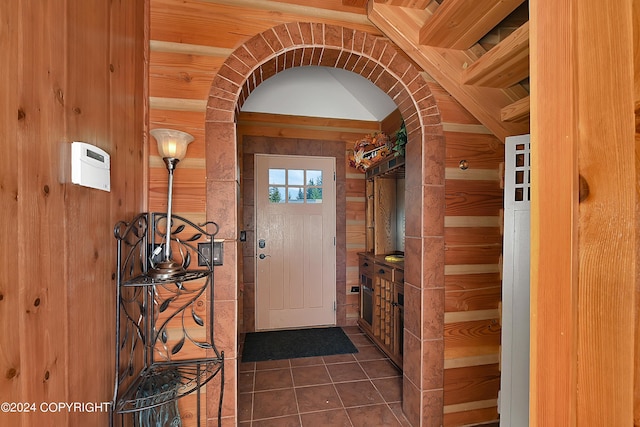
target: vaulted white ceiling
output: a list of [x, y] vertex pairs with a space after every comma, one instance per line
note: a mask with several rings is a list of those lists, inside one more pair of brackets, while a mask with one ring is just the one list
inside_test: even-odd
[[352, 72], [336, 68], [316, 66], [293, 67], [276, 74], [259, 85], [249, 96], [242, 107], [242, 111], [301, 116], [350, 119], [370, 121], [381, 121], [397, 108], [389, 96], [368, 80]]

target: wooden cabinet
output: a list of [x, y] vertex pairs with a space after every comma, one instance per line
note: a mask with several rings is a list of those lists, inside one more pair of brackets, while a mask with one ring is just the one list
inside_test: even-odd
[[403, 328], [404, 318], [404, 264], [402, 260], [394, 262], [384, 259], [388, 255], [404, 255], [404, 157], [390, 157], [371, 167], [366, 173], [366, 251], [360, 254], [359, 270], [360, 296], [360, 314], [358, 323], [363, 330], [398, 367], [402, 367]]
[[404, 157], [393, 157], [367, 171], [366, 176], [366, 252], [376, 255], [404, 252]]
[[384, 261], [384, 257], [378, 257], [364, 253], [360, 253], [360, 286], [361, 304], [359, 324], [363, 330], [398, 367], [402, 368], [403, 303], [404, 305], [403, 288], [404, 267], [402, 263], [391, 263]]

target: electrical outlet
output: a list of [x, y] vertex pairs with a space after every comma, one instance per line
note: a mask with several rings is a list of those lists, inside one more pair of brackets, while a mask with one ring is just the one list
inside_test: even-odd
[[359, 293], [359, 286], [352, 286], [351, 289], [351, 293]]

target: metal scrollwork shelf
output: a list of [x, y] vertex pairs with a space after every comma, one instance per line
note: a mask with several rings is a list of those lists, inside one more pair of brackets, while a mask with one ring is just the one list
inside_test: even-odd
[[123, 423], [125, 414], [134, 414], [134, 425], [181, 425], [177, 403], [178, 398], [196, 393], [196, 425], [200, 425], [201, 389], [218, 375], [220, 389], [206, 389], [219, 394], [217, 422], [220, 426], [224, 380], [224, 353], [217, 349], [214, 342], [214, 263], [212, 257], [218, 226], [212, 222], [199, 225], [179, 216], [172, 216], [170, 234], [170, 251], [173, 260], [180, 264], [183, 270], [168, 277], [159, 278], [151, 273], [166, 245], [167, 217], [165, 213], [142, 213], [129, 222], [119, 221], [113, 229], [117, 244], [117, 254], [115, 382], [111, 421], [113, 427], [119, 414]]

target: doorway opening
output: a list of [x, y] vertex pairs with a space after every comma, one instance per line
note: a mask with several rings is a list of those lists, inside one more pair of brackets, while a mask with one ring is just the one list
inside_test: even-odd
[[[238, 214], [239, 159], [237, 154], [236, 123], [242, 105], [252, 91], [262, 82], [282, 70], [298, 66], [319, 65], [346, 69], [367, 78], [393, 99], [405, 121], [408, 137], [406, 148], [406, 197], [413, 202], [406, 211], [405, 259], [405, 299], [414, 303], [405, 306], [404, 345], [406, 350], [404, 355], [403, 410], [412, 424], [419, 425], [425, 420], [442, 420], [443, 404], [426, 404], [426, 400], [441, 392], [443, 385], [444, 361], [444, 320], [440, 313], [430, 313], [428, 329], [422, 324], [424, 295], [439, 301], [444, 299], [444, 169], [445, 161], [444, 138], [439, 109], [428, 85], [413, 65], [386, 40], [360, 31], [332, 25], [296, 22], [278, 25], [254, 37], [231, 54], [213, 80], [207, 107], [206, 130], [207, 219], [229, 224], [221, 228], [220, 237], [232, 244], [237, 243], [242, 219]], [[238, 245], [233, 248], [235, 255], [222, 272], [229, 280], [219, 291], [214, 303], [217, 313], [234, 314], [214, 321], [217, 333], [225, 339], [226, 357], [237, 359], [238, 303], [238, 255], [243, 249]], [[235, 401], [231, 400], [229, 411], [235, 415]], [[429, 373], [430, 382], [423, 381], [424, 373]], [[238, 381], [232, 375], [229, 381]]]
[[[256, 158], [276, 152], [281, 156], [329, 159], [335, 166], [335, 177], [337, 183], [345, 183], [346, 157], [343, 143], [339, 141], [315, 140], [303, 140], [291, 138], [269, 137], [241, 134], [238, 142], [242, 160], [240, 170], [241, 197], [239, 209], [240, 221], [247, 241], [239, 243], [241, 255], [240, 259], [241, 267], [239, 272], [238, 333], [253, 332], [262, 328], [256, 326], [256, 267], [259, 263], [260, 250], [256, 230], [257, 209], [256, 184]], [[346, 197], [344, 185], [335, 185], [334, 221], [333, 228], [335, 258], [332, 281], [334, 299], [336, 306], [334, 324], [343, 325], [345, 316], [344, 299], [347, 280], [344, 261], [347, 257], [346, 240]], [[265, 241], [264, 255], [269, 255], [269, 242]], [[241, 132], [250, 133], [243, 124]], [[264, 259], [270, 262], [270, 257]]]

